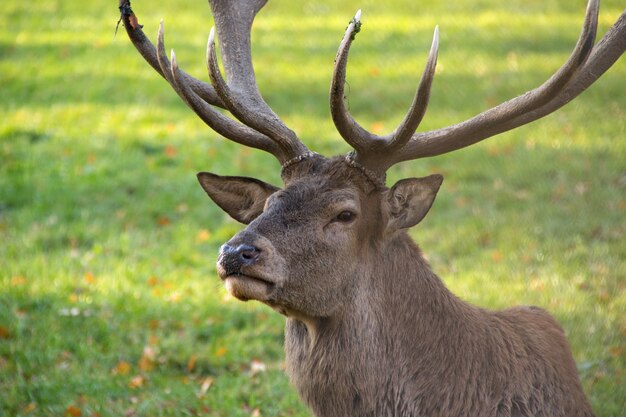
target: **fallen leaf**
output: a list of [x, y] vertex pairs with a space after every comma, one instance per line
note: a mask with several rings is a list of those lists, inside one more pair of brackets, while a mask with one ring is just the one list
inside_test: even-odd
[[598, 291], [597, 297], [599, 300], [600, 301], [605, 303], [609, 301], [611, 297], [609, 292], [607, 290], [603, 289], [602, 289]]
[[116, 375], [126, 375], [130, 372], [131, 368], [131, 364], [125, 361], [119, 361], [115, 367], [113, 368], [112, 373]]
[[11, 332], [6, 327], [0, 326], [0, 339], [9, 339], [11, 336]]
[[171, 145], [167, 145], [165, 148], [164, 152], [167, 157], [172, 158], [176, 156], [177, 154], [177, 148]]
[[67, 407], [65, 413], [66, 416], [74, 417], [78, 417], [82, 416], [82, 410], [79, 408], [73, 405], [71, 405]]
[[25, 285], [27, 281], [25, 277], [21, 276], [13, 276], [11, 279], [11, 285], [16, 286], [18, 286]]
[[173, 291], [166, 299], [166, 301], [175, 303], [180, 301], [181, 295], [179, 291]]
[[626, 352], [626, 350], [624, 347], [618, 346], [613, 346], [609, 348], [608, 351], [611, 355], [617, 358], [625, 356]]
[[543, 291], [545, 288], [545, 283], [541, 281], [541, 280], [537, 278], [533, 278], [530, 282], [530, 287], [532, 290], [539, 291]]
[[142, 375], [138, 375], [131, 378], [128, 385], [130, 389], [137, 389], [142, 387], [145, 383], [145, 379]]
[[197, 355], [193, 354], [192, 355], [188, 361], [187, 364], [187, 368], [188, 372], [192, 372], [194, 370], [197, 360]]
[[250, 364], [250, 371], [252, 376], [253, 376], [259, 373], [264, 372], [267, 370], [266, 364], [259, 360], [255, 359], [253, 359]]
[[84, 276], [84, 279], [87, 284], [92, 284], [96, 281], [95, 277], [91, 272], [87, 272]]
[[212, 385], [214, 381], [214, 379], [210, 377], [207, 377], [203, 379], [197, 396], [200, 398], [204, 396], [210, 388]]
[[31, 402], [25, 406], [23, 410], [24, 410], [25, 413], [30, 413], [36, 410], [37, 406], [36, 403], [32, 402]]
[[575, 192], [580, 196], [584, 195], [587, 192], [589, 187], [588, 184], [587, 184], [583, 182], [578, 182], [575, 186]]
[[162, 227], [163, 227], [167, 226], [171, 224], [171, 220], [168, 218], [164, 216], [157, 218], [157, 224]]
[[211, 238], [211, 234], [208, 230], [204, 229], [200, 231], [199, 231], [196, 237], [196, 241], [199, 242], [203, 242], [207, 241]]
[[156, 361], [157, 353], [156, 349], [151, 346], [145, 346], [141, 356], [138, 363], [138, 366], [141, 371], [147, 372], [151, 371], [154, 367]]

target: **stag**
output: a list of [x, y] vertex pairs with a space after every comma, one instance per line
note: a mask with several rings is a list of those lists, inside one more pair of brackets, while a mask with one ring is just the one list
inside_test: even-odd
[[[398, 128], [386, 136], [373, 135], [356, 122], [345, 105], [344, 88], [349, 48], [360, 27], [360, 12], [350, 21], [336, 57], [330, 93], [330, 108], [336, 129], [353, 149], [348, 155], [326, 158], [309, 150], [266, 104], [257, 87], [251, 59], [250, 32], [254, 18], [268, 0], [209, 0], [217, 31], [226, 78], [220, 73], [213, 29], [208, 40], [207, 61], [210, 84], [197, 80], [179, 68], [173, 51], [169, 60], [165, 51], [163, 24], [159, 28], [156, 47], [146, 38], [127, 0], [120, 0], [122, 19], [130, 39], [146, 60], [207, 125], [221, 135], [240, 144], [266, 151], [278, 158], [285, 187], [281, 189], [253, 178], [198, 173], [199, 182], [214, 203], [247, 227], [221, 247], [216, 269], [229, 293], [241, 300], [259, 300], [286, 317], [285, 342], [287, 373], [300, 396], [318, 417], [373, 416], [498, 416], [588, 417], [594, 415], [581, 387], [575, 363], [562, 328], [546, 311], [536, 307], [517, 307], [494, 312], [468, 304], [451, 293], [431, 269], [406, 230], [422, 220], [431, 207], [443, 179], [438, 175], [400, 180], [389, 189], [384, 181], [387, 170], [397, 163], [451, 152], [543, 117], [569, 102], [598, 79], [626, 51], [626, 10], [595, 47], [599, 1], [589, 0], [580, 37], [568, 61], [541, 86], [455, 125], [431, 131], [415, 133], [426, 110], [437, 59], [438, 33], [436, 28], [431, 50], [411, 107]], [[215, 107], [228, 110], [234, 118], [227, 117]]]

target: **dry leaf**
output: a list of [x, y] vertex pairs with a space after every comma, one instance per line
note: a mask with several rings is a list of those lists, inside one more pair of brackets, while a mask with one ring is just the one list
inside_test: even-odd
[[147, 372], [151, 371], [154, 367], [155, 361], [156, 363], [157, 352], [155, 348], [151, 346], [145, 346], [143, 350], [141, 358], [139, 359], [138, 366], [141, 371]]
[[214, 381], [214, 379], [210, 377], [205, 377], [207, 378], [204, 378], [201, 384], [200, 389], [197, 396], [200, 398], [204, 396], [210, 388], [212, 385]]
[[131, 366], [128, 362], [124, 361], [119, 361], [117, 365], [113, 368], [112, 373], [116, 375], [126, 375], [130, 372], [131, 368]]
[[157, 224], [162, 227], [163, 227], [167, 226], [171, 224], [171, 220], [168, 218], [164, 216], [157, 218]]
[[164, 152], [167, 157], [172, 158], [176, 156], [177, 154], [177, 150], [174, 146], [170, 145], [168, 145], [167, 147], [166, 145]]
[[179, 291], [175, 291], [169, 295], [166, 299], [166, 301], [175, 303], [179, 301], [180, 301], [181, 295]]
[[0, 326], [0, 339], [8, 339], [11, 337], [11, 333], [6, 327]]
[[618, 346], [613, 346], [608, 349], [608, 351], [612, 357], [613, 356], [617, 358], [624, 357], [626, 354], [626, 350], [624, 347]]
[[65, 413], [66, 416], [75, 417], [80, 417], [82, 416], [82, 412], [81, 409], [73, 405], [71, 405], [67, 407]]
[[258, 373], [265, 372], [267, 369], [266, 364], [259, 360], [255, 359], [253, 359], [250, 364], [250, 369], [252, 377]]
[[131, 25], [133, 29], [142, 28], [143, 28], [143, 25], [139, 24], [138, 20], [135, 14], [133, 13], [131, 13], [128, 17], [130, 25]]
[[187, 366], [188, 372], [192, 372], [195, 367], [197, 360], [197, 355], [193, 354], [192, 355], [188, 361]]
[[128, 384], [129, 388], [134, 389], [135, 389], [139, 388], [143, 386], [145, 382], [145, 378], [141, 375], [139, 375], [132, 377]]
[[204, 229], [200, 231], [199, 231], [196, 237], [196, 241], [199, 242], [203, 242], [207, 241], [211, 238], [211, 234], [208, 230]]
[[93, 284], [95, 281], [96, 280], [94, 275], [90, 272], [88, 272], [84, 275], [84, 279], [87, 284]]
[[159, 341], [157, 336], [153, 334], [149, 336], [148, 343], [149, 345], [154, 346], [158, 345], [158, 343]]
[[545, 283], [538, 278], [533, 278], [530, 282], [530, 287], [532, 290], [539, 291], [543, 291], [545, 288]]
[[32, 402], [29, 403], [29, 404], [24, 407], [23, 411], [26, 413], [30, 413], [36, 410], [37, 406], [36, 403]]
[[16, 286], [18, 286], [25, 285], [27, 281], [25, 277], [21, 276], [13, 276], [11, 279], [11, 285]]
[[154, 366], [154, 363], [146, 357], [142, 356], [139, 360], [138, 362], [138, 366], [141, 371], [148, 372], [152, 370]]

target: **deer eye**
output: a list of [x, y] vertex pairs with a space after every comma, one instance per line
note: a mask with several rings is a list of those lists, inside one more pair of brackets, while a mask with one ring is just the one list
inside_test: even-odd
[[345, 210], [341, 212], [336, 216], [335, 221], [341, 222], [344, 223], [350, 222], [355, 219], [356, 215], [354, 212], [346, 210]]

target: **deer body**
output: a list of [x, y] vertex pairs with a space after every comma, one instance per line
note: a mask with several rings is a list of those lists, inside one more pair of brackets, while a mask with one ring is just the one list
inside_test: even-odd
[[[537, 308], [520, 307], [500, 312], [489, 312], [467, 304], [455, 297], [428, 268], [418, 250], [405, 235], [396, 244], [404, 246], [402, 253], [389, 253], [385, 265], [392, 265], [391, 270], [365, 280], [383, 287], [384, 297], [363, 296], [338, 316], [307, 325], [296, 319], [287, 319], [285, 342], [288, 372], [295, 387], [317, 416], [484, 416], [489, 417], [520, 416], [575, 416], [588, 417], [593, 415], [580, 386], [576, 368], [562, 329], [546, 312]], [[372, 289], [367, 286], [358, 290], [357, 294], [368, 294]]]
[[[537, 307], [518, 307], [502, 311], [489, 311], [467, 304], [450, 293], [428, 265], [406, 231], [421, 221], [430, 209], [443, 179], [440, 175], [400, 180], [388, 189], [385, 179], [387, 169], [399, 162], [451, 152], [545, 116], [572, 100], [606, 71], [626, 50], [626, 10], [595, 47], [599, 1], [590, 0], [579, 39], [568, 61], [541, 86], [455, 125], [426, 132], [415, 132], [426, 110], [437, 61], [438, 39], [437, 28], [423, 74], [410, 109], [397, 130], [383, 137], [367, 132], [349, 113], [344, 101], [348, 50], [360, 28], [360, 10], [349, 24], [336, 57], [330, 95], [331, 113], [337, 130], [354, 150], [346, 156], [327, 159], [309, 150], [266, 104], [256, 86], [250, 51], [250, 30], [255, 16], [268, 0], [209, 0], [217, 28], [226, 78], [222, 76], [218, 62], [213, 29], [208, 39], [207, 64], [211, 85], [198, 80], [181, 71], [172, 52], [171, 63], [165, 52], [163, 23], [159, 30], [157, 48], [146, 38], [127, 0], [120, 0], [121, 19], [131, 40], [142, 55], [201, 119], [218, 133], [238, 143], [269, 152], [281, 163], [284, 189], [254, 179], [201, 173], [197, 177], [210, 198], [233, 218], [248, 226], [221, 247], [217, 268], [227, 290], [241, 301], [258, 300], [286, 316], [285, 345], [288, 375], [300, 395], [318, 417], [589, 417], [593, 414], [579, 382], [576, 367], [563, 330], [549, 314]], [[215, 110], [213, 106], [227, 109], [238, 121]]]

